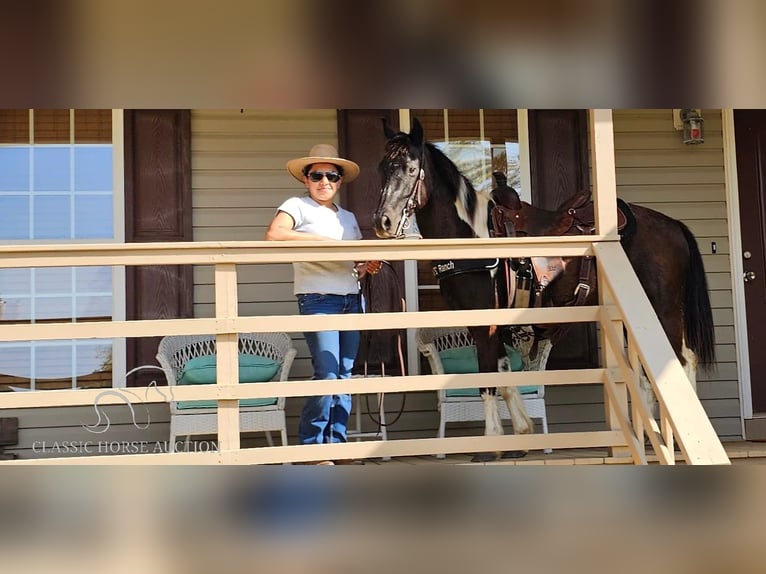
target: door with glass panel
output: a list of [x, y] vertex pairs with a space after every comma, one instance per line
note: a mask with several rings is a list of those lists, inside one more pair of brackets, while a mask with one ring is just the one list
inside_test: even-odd
[[[115, 206], [113, 120], [112, 110], [7, 110], [0, 110], [0, 240], [3, 244], [109, 242], [120, 241], [121, 226], [115, 226]], [[115, 275], [112, 267], [74, 267], [0, 269], [0, 323], [76, 322], [112, 319], [115, 309], [125, 306], [114, 298]], [[112, 386], [114, 343], [111, 339], [28, 341], [0, 343], [0, 388], [46, 389]]]

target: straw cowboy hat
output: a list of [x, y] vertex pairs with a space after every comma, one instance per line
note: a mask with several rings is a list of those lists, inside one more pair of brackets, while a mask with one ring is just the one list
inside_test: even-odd
[[360, 167], [355, 162], [338, 157], [337, 149], [332, 144], [317, 144], [312, 147], [308, 156], [294, 159], [287, 162], [287, 169], [293, 177], [302, 182], [304, 181], [304, 173], [303, 171], [306, 167], [316, 163], [328, 163], [336, 165], [343, 169], [343, 181], [347, 183], [356, 179], [360, 171]]

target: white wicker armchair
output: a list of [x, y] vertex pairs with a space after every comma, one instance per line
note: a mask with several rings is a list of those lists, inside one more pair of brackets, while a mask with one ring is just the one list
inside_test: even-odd
[[[159, 362], [170, 386], [177, 385], [185, 367], [190, 360], [205, 356], [215, 356], [216, 350], [215, 335], [199, 335], [185, 336], [165, 336], [160, 342], [156, 358]], [[252, 355], [269, 359], [278, 363], [279, 368], [270, 380], [275, 381], [287, 381], [296, 352], [287, 333], [239, 333], [239, 355]], [[283, 446], [287, 444], [285, 405], [285, 397], [277, 397], [260, 406], [242, 406], [244, 401], [240, 401], [240, 432], [265, 431], [269, 446], [273, 444], [271, 431], [280, 431]], [[186, 436], [187, 448], [190, 435], [217, 434], [217, 408], [179, 408], [177, 401], [170, 401], [170, 441], [173, 446], [178, 436]]]
[[[427, 358], [433, 374], [446, 374], [440, 353], [449, 349], [456, 349], [475, 346], [473, 339], [465, 327], [448, 327], [444, 328], [422, 328], [417, 330], [417, 343], [419, 351]], [[484, 420], [484, 406], [481, 397], [477, 394], [470, 396], [456, 396], [444, 390], [437, 390], [440, 419], [438, 438], [444, 438], [447, 422], [480, 421]], [[534, 344], [534, 339], [531, 335], [531, 331], [519, 330], [519, 336], [514, 337], [514, 348], [521, 353], [523, 370], [544, 370], [551, 350], [551, 342], [547, 339], [539, 340], [537, 352], [534, 357], [530, 358], [530, 352]], [[541, 419], [543, 432], [548, 433], [547, 417], [544, 396], [544, 385], [533, 387], [521, 387], [520, 392], [529, 417]], [[507, 406], [501, 395], [497, 394], [500, 417], [510, 420], [510, 415]], [[546, 448], [545, 453], [552, 452]], [[438, 455], [441, 459], [445, 455]]]

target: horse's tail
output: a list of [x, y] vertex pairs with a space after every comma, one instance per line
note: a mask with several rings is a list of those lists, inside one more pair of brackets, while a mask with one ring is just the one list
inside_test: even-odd
[[685, 341], [687, 346], [695, 353], [700, 364], [704, 366], [711, 366], [715, 361], [715, 338], [713, 318], [706, 277], [703, 262], [696, 239], [687, 226], [680, 222], [679, 223], [689, 248], [689, 268], [685, 286], [684, 301], [684, 311]]

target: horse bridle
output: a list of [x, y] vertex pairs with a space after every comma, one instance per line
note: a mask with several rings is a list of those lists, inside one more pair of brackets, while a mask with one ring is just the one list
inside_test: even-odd
[[422, 155], [419, 162], [420, 167], [419, 172], [412, 189], [402, 210], [400, 220], [394, 235], [396, 239], [406, 237], [405, 230], [409, 228], [410, 222], [410, 218], [417, 208], [421, 207], [417, 199], [420, 188], [425, 177], [425, 173], [422, 166], [423, 160]]

